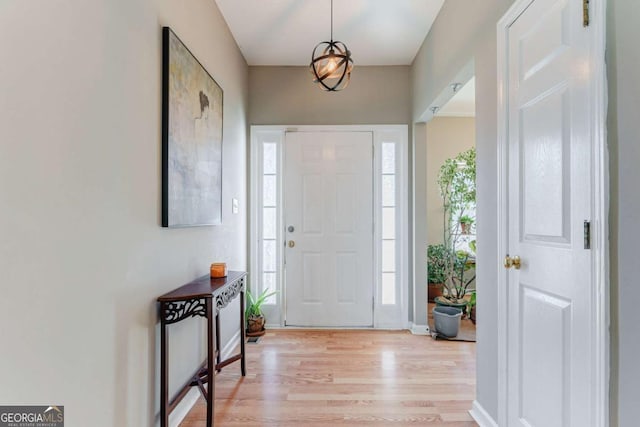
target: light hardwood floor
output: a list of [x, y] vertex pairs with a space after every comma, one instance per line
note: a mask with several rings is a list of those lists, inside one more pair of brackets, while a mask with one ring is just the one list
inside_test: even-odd
[[[239, 364], [228, 365], [216, 378], [215, 424], [220, 427], [235, 426], [322, 426], [326, 427], [339, 426], [477, 426], [467, 412], [475, 396], [475, 343], [436, 341], [427, 336], [415, 336], [405, 331], [335, 330], [271, 330], [256, 344], [247, 344], [247, 377], [241, 378]], [[205, 401], [201, 398], [182, 423], [182, 427], [204, 426], [206, 417]]]

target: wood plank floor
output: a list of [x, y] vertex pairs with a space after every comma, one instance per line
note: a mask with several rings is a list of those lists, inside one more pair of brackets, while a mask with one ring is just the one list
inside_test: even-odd
[[[288, 330], [270, 330], [257, 344], [247, 344], [247, 377], [241, 378], [239, 364], [228, 365], [216, 378], [215, 424], [220, 427], [235, 426], [322, 426], [326, 427], [339, 426], [477, 426], [468, 413], [475, 395], [475, 343], [436, 341], [426, 336], [416, 336], [404, 331], [338, 330]], [[181, 427], [205, 426], [206, 406], [202, 397], [182, 422]]]

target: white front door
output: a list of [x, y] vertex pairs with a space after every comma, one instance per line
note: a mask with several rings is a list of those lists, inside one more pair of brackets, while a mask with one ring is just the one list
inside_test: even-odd
[[286, 325], [299, 326], [373, 326], [373, 186], [372, 151], [373, 141], [371, 132], [288, 132], [285, 138], [283, 187], [284, 191], [285, 261]]
[[593, 74], [590, 70], [589, 29], [583, 27], [582, 0], [534, 0], [509, 28], [507, 34], [507, 63], [508, 193], [508, 250], [510, 258], [521, 257], [521, 269], [509, 268], [507, 283], [507, 364], [508, 426], [547, 427], [594, 426], [593, 397], [595, 363], [593, 338], [592, 255], [584, 236], [585, 224], [592, 220], [592, 162], [593, 136], [591, 132], [593, 96]]

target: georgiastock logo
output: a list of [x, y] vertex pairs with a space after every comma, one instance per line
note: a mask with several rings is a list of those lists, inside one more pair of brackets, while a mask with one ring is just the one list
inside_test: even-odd
[[0, 427], [64, 427], [64, 406], [59, 405], [53, 406], [38, 406], [25, 405], [21, 406], [0, 406]]

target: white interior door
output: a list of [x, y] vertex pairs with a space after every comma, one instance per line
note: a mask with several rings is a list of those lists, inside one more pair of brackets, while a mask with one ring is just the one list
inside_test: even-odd
[[508, 426], [561, 427], [594, 425], [592, 392], [595, 372], [592, 320], [592, 258], [584, 240], [584, 222], [592, 219], [592, 160], [593, 138], [591, 131], [593, 96], [588, 33], [590, 28], [583, 28], [582, 0], [534, 0], [508, 29], [508, 95], [508, 249], [511, 257], [521, 257], [521, 269], [509, 269], [507, 284], [507, 366]]
[[285, 235], [286, 239], [285, 262], [286, 325], [301, 326], [373, 326], [373, 188], [372, 151], [373, 141], [371, 132], [294, 132], [286, 134], [283, 184]]

